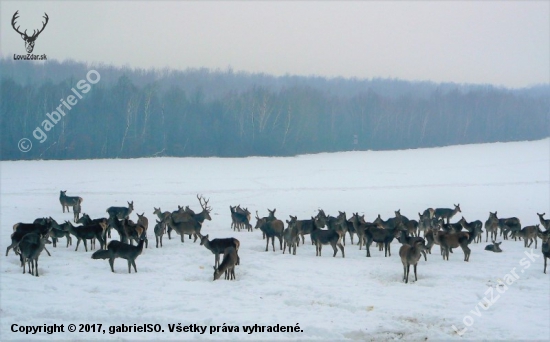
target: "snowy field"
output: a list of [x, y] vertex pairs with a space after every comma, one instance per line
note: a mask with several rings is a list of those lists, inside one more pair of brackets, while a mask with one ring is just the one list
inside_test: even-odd
[[[400, 340], [547, 340], [550, 336], [550, 274], [543, 274], [543, 259], [539, 249], [524, 248], [522, 241], [503, 241], [500, 254], [483, 251], [486, 243], [472, 244], [470, 262], [464, 262], [462, 249], [455, 249], [449, 261], [443, 261], [436, 245], [426, 261], [419, 261], [417, 282], [403, 284], [398, 241], [392, 243], [392, 256], [387, 258], [373, 246], [371, 259], [347, 238], [346, 256], [333, 258], [330, 246], [324, 246], [322, 257], [316, 257], [313, 245], [299, 246], [296, 256], [267, 251], [260, 230], [232, 232], [229, 206], [240, 204], [265, 217], [274, 207], [278, 218], [284, 220], [291, 214], [307, 220], [321, 208], [329, 214], [360, 212], [371, 222], [380, 213], [383, 219], [393, 217], [395, 209], [413, 220], [427, 207], [451, 207], [459, 203], [462, 210], [452, 220], [486, 220], [490, 211], [498, 211], [499, 218], [517, 216], [524, 226], [538, 223], [537, 211], [550, 219], [550, 139], [532, 142], [500, 143], [386, 152], [355, 152], [309, 155], [287, 158], [168, 158], [121, 160], [47, 161], [1, 162], [1, 251], [9, 245], [13, 225], [18, 222], [32, 222], [36, 217], [51, 216], [60, 223], [73, 217], [60, 209], [59, 190], [67, 190], [67, 196], [83, 196], [82, 210], [93, 218], [104, 217], [108, 206], [125, 206], [128, 201], [134, 201], [133, 221], [143, 211], [149, 219], [149, 246], [137, 260], [138, 273], [128, 274], [126, 260], [115, 260], [115, 274], [110, 271], [108, 261], [90, 259], [93, 252], [66, 246], [64, 237], [55, 248], [48, 244], [52, 257], [42, 254], [39, 263], [40, 278], [24, 274], [14, 253], [2, 257], [0, 287], [0, 340], [203, 340]], [[214, 257], [210, 251], [185, 237], [185, 242], [165, 236], [163, 248], [155, 248], [153, 207], [171, 211], [184, 204], [200, 210], [196, 193], [210, 199], [213, 221], [206, 221], [201, 231], [212, 238], [233, 237], [239, 238], [241, 265], [236, 268], [236, 281], [212, 281]], [[23, 326], [64, 325], [64, 333], [27, 335], [12, 331], [14, 323]], [[165, 332], [132, 332], [109, 334], [109, 326], [155, 324]], [[299, 326], [299, 332], [244, 332], [243, 327], [256, 324], [260, 326]], [[197, 325], [207, 328], [205, 333], [168, 331], [171, 325]], [[79, 332], [80, 324], [102, 325], [100, 332]], [[68, 324], [76, 324], [77, 332], [68, 332]], [[222, 332], [230, 327], [238, 327], [239, 332]], [[220, 332], [209, 332], [218, 325]]]

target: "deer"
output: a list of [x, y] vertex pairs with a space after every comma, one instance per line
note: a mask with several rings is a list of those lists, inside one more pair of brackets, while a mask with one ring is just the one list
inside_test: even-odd
[[485, 249], [485, 250], [490, 251], [497, 253], [501, 253], [502, 252], [502, 248], [501, 250], [500, 245], [502, 242], [497, 243], [495, 240], [492, 240], [492, 244], [486, 246]]
[[[45, 224], [35, 223], [30, 224], [24, 223], [16, 223], [13, 227], [13, 232], [10, 237], [12, 242], [6, 249], [6, 256], [8, 256], [9, 250], [13, 248], [16, 255], [20, 254], [19, 253], [17, 248], [18, 244], [25, 235], [31, 233], [37, 233], [43, 235], [49, 235], [49, 232], [52, 228], [51, 218], [40, 220]], [[48, 250], [45, 249], [48, 255], [51, 256]]]
[[[422, 214], [418, 213], [419, 217], [418, 226], [418, 237], [420, 232], [423, 232], [423, 236], [425, 239], [426, 235], [426, 232], [432, 229], [432, 217], [430, 217], [430, 213], [429, 211], [426, 215], [426, 211]], [[433, 210], [432, 208], [432, 212], [433, 214]]]
[[[352, 216], [349, 220], [353, 226], [354, 230], [358, 237], [359, 250], [361, 250], [362, 246], [366, 244], [365, 229], [368, 225], [376, 226], [375, 224], [366, 222], [364, 218], [364, 215], [359, 216], [357, 212], [356, 214], [352, 214]], [[348, 230], [349, 232], [349, 227]]]
[[[210, 236], [207, 234], [206, 236], [202, 236], [201, 239], [200, 245], [203, 245], [215, 255], [215, 267], [221, 266], [219, 262], [220, 254], [223, 254], [226, 249], [230, 247], [234, 248], [237, 253], [239, 249], [240, 243], [238, 239], [234, 238], [225, 238], [209, 240], [208, 237]], [[239, 259], [237, 254], [237, 259], [236, 265], [240, 264]]]
[[176, 223], [172, 215], [166, 221], [168, 227], [167, 232], [170, 239], [170, 231], [172, 230], [176, 231], [176, 233], [180, 235], [181, 241], [183, 244], [184, 240], [184, 235], [186, 234], [190, 235], [194, 235], [194, 241], [195, 243], [199, 236], [201, 236], [200, 232], [201, 228], [201, 224], [195, 220], [188, 220], [190, 221]]
[[[209, 200], [204, 200], [202, 196], [197, 195], [197, 199], [198, 199], [202, 209], [200, 213], [196, 214], [191, 210], [188, 207], [182, 211], [180, 207], [180, 209], [175, 216], [173, 212], [171, 216], [172, 220], [171, 221], [176, 224], [183, 223], [187, 223], [182, 226], [198, 226], [199, 232], [205, 219], [211, 221], [210, 211], [211, 213], [212, 209], [208, 204]], [[170, 240], [170, 234], [172, 226], [168, 223], [168, 235]], [[194, 233], [190, 233], [194, 234], [195, 242], [200, 235], [201, 234]], [[183, 243], [183, 236], [182, 241]], [[191, 236], [188, 237], [191, 238]]]
[[106, 212], [111, 216], [115, 216], [119, 219], [122, 220], [128, 218], [134, 208], [133, 201], [131, 202], [126, 202], [128, 203], [128, 207], [114, 207], [114, 206], [107, 208]]
[[249, 223], [250, 219], [250, 213], [247, 208], [242, 209], [239, 205], [235, 207], [231, 206], [230, 207], [232, 222], [231, 227], [235, 230], [240, 231], [241, 228], [246, 229], [250, 232], [253, 230], [251, 224]]
[[57, 241], [60, 238], [65, 237], [67, 241], [67, 243], [66, 247], [68, 248], [69, 245], [72, 245], [72, 239], [66, 223], [59, 225], [54, 219], [50, 218], [51, 220], [51, 227], [49, 235], [52, 239], [54, 249], [55, 247], [56, 249]]
[[486, 238], [486, 242], [488, 241], [489, 233], [491, 236], [491, 240], [496, 240], [496, 239], [498, 235], [498, 219], [496, 215], [497, 212], [493, 213], [489, 211], [489, 217], [485, 222]]
[[80, 216], [81, 212], [81, 201], [80, 201], [74, 205], [73, 208], [73, 213], [74, 217], [73, 221], [76, 223]]
[[21, 37], [25, 42], [25, 47], [28, 54], [32, 53], [34, 48], [35, 42], [38, 37], [43, 31], [47, 25], [49, 18], [45, 12], [43, 18], [46, 20], [42, 23], [43, 27], [38, 30], [33, 30], [33, 34], [30, 36], [27, 35], [27, 29], [23, 32], [19, 31], [20, 26], [15, 27], [16, 21], [19, 17], [18, 15], [18, 11], [16, 11], [12, 18], [11, 24], [13, 28]]
[[[524, 239], [524, 247], [529, 248], [532, 244], [534, 240], [535, 244], [535, 249], [537, 249], [537, 237], [538, 233], [540, 230], [540, 225], [539, 224], [525, 227], [519, 231], [512, 232], [512, 236], [510, 237], [516, 238], [516, 236]], [[529, 239], [530, 243], [528, 245], [528, 241]]]
[[[367, 225], [361, 228], [365, 230], [367, 253], [366, 257], [371, 257], [370, 252], [370, 247], [373, 241], [377, 243], [382, 243], [384, 248], [385, 253], [385, 257], [391, 256], [391, 243], [396, 236], [397, 238], [399, 231], [398, 225], [400, 222], [400, 218], [395, 218], [389, 219], [385, 221], [381, 219], [379, 214], [377, 218], [372, 225]], [[356, 225], [356, 230], [360, 229]]]
[[[85, 213], [84, 213], [81, 218], [79, 218], [76, 222], [76, 223], [85, 226], [96, 224], [100, 222], [104, 222], [106, 219], [108, 223], [109, 219], [105, 218], [101, 218], [91, 219], [89, 215]], [[110, 223], [107, 227], [107, 228], [104, 232], [103, 238], [105, 242], [105, 246], [107, 242], [107, 237], [111, 239], [111, 232], [110, 234], [111, 227]], [[95, 238], [91, 240], [91, 248], [94, 249], [95, 247]], [[68, 229], [68, 227], [65, 228]]]
[[122, 221], [122, 225], [124, 233], [130, 245], [134, 245], [133, 244], [134, 239], [138, 244], [140, 240], [144, 240], [146, 248], [148, 247], [147, 231], [145, 227], [138, 223], [134, 223], [127, 218]]
[[415, 281], [417, 281], [417, 265], [420, 258], [421, 253], [423, 253], [425, 258], [426, 256], [424, 250], [425, 246], [421, 237], [422, 240], [415, 240], [412, 245], [407, 244], [403, 244], [400, 248], [399, 253], [403, 266], [404, 275], [402, 280], [406, 283], [408, 283], [409, 273], [411, 264], [414, 268]]
[[546, 230], [545, 232], [539, 232], [539, 236], [542, 240], [541, 251], [543, 255], [544, 261], [544, 274], [546, 274], [547, 263], [547, 259], [549, 259], [550, 257], [550, 243], [549, 245], [550, 237], [550, 230]]
[[450, 233], [442, 231], [434, 231], [433, 234], [434, 241], [440, 245], [442, 252], [443, 256], [443, 260], [449, 260], [449, 253], [451, 248], [456, 248], [460, 246], [464, 252], [464, 261], [468, 262], [470, 255], [471, 251], [468, 246], [471, 242], [473, 240], [473, 236], [466, 232], [456, 232]]
[[[255, 229], [260, 229], [266, 237], [266, 253], [268, 250], [269, 241], [271, 238], [273, 251], [275, 251], [274, 242], [275, 237], [277, 237], [280, 243], [280, 249], [283, 250], [282, 243], [282, 239], [284, 228], [283, 222], [277, 219], [269, 220], [269, 217], [260, 218], [256, 210], [256, 217], [257, 221]], [[273, 210], [270, 214], [274, 214], [275, 210]]]
[[457, 223], [460, 223], [462, 227], [468, 231], [469, 233], [474, 235], [474, 243], [476, 243], [481, 242], [483, 230], [482, 229], [482, 222], [478, 220], [472, 221], [468, 223], [464, 217], [462, 216], [461, 220]]
[[108, 245], [106, 250], [99, 250], [93, 253], [91, 257], [93, 259], [109, 259], [109, 262], [112, 272], [115, 273], [114, 268], [114, 260], [117, 258], [122, 258], [127, 260], [128, 264], [128, 273], [131, 273], [131, 267], [133, 266], [135, 273], [137, 273], [137, 269], [135, 261], [138, 256], [142, 254], [143, 248], [146, 239], [142, 236], [137, 246], [132, 245], [115, 240], [110, 241]]
[[67, 211], [70, 212], [69, 207], [71, 206], [74, 210], [74, 206], [78, 204], [80, 207], [80, 203], [84, 200], [82, 198], [77, 196], [73, 197], [67, 196], [66, 195], [67, 190], [63, 191], [60, 191], [60, 195], [59, 199], [62, 206], [63, 212], [64, 213], [65, 212], [65, 208], [67, 208]]
[[[314, 223], [312, 219], [302, 220], [297, 220], [296, 216], [289, 215], [289, 216], [291, 220], [289, 221], [295, 221], [296, 223], [297, 235], [301, 236], [302, 242], [302, 244], [305, 244], [305, 235], [310, 234], [313, 229], [313, 227]], [[324, 227], [326, 223], [325, 222], [323, 218], [318, 215], [316, 219], [321, 227]], [[298, 237], [297, 245], [299, 246], [300, 240]], [[311, 244], [313, 245], [314, 244], [313, 240], [311, 240]]]
[[541, 224], [545, 229], [545, 230], [549, 230], [550, 228], [550, 219], [544, 219], [544, 217], [545, 213], [541, 214], [537, 213], [538, 216]]
[[[314, 224], [313, 229], [311, 233], [311, 237], [313, 240], [316, 247], [316, 256], [321, 257], [322, 246], [330, 244], [334, 251], [333, 257], [335, 257], [338, 251], [337, 247], [339, 248], [342, 254], [342, 258], [345, 258], [345, 254], [344, 247], [341, 242], [342, 238], [342, 232], [338, 230], [321, 230], [314, 217], [311, 217]], [[346, 221], [345, 219], [345, 215], [339, 215], [336, 223], [341, 224]]]
[[41, 253], [45, 248], [45, 244], [52, 244], [48, 239], [48, 234], [30, 233], [24, 236], [18, 244], [18, 248], [20, 251], [20, 260], [23, 267], [23, 273], [25, 273], [25, 262], [28, 262], [29, 274], [34, 275], [37, 277], [39, 276], [38, 271], [38, 259]]
[[[107, 231], [109, 231], [110, 233], [111, 228], [115, 229], [119, 235], [119, 238], [121, 242], [128, 243], [128, 238], [124, 229], [124, 227], [121, 221], [115, 216], [111, 216], [108, 220], [108, 224]], [[105, 240], [106, 242], [106, 238], [105, 236]]]
[[456, 213], [461, 212], [460, 205], [461, 204], [454, 204], [455, 208], [454, 209], [446, 208], [436, 208], [434, 211], [433, 217], [437, 219], [442, 219], [446, 220], [446, 222], [448, 225], [450, 220]]
[[224, 250], [224, 256], [222, 262], [217, 269], [214, 265], [214, 272], [213, 279], [214, 281], [220, 278], [222, 273], [225, 273], [225, 279], [233, 280], [236, 279], [234, 269], [235, 271], [235, 265], [237, 265], [239, 261], [239, 256], [238, 258], [237, 250], [233, 247], [229, 247]]
[[154, 228], [154, 232], [156, 240], [156, 248], [158, 248], [160, 241], [160, 245], [162, 249], [162, 238], [164, 233], [166, 229], [166, 224], [164, 220], [158, 221], [159, 220], [155, 220], [157, 224], [156, 224]]
[[400, 223], [401, 226], [397, 228], [400, 230], [400, 236], [397, 238], [399, 242], [403, 245], [408, 245], [412, 246], [419, 242], [421, 243], [424, 248], [422, 248], [421, 252], [424, 257], [425, 261], [427, 261], [427, 258], [425, 250], [426, 244], [424, 238], [421, 237], [409, 236], [408, 232], [404, 225]]
[[[339, 215], [336, 217], [330, 216], [325, 216], [323, 218], [327, 227], [328, 230], [333, 230], [337, 231], [342, 238], [343, 240], [343, 244], [345, 247], [345, 237], [347, 233], [347, 224], [346, 213], [344, 212], [339, 211]], [[325, 226], [320, 225], [321, 228]], [[323, 215], [324, 215], [324, 211], [322, 211]]]
[[[503, 236], [504, 240], [508, 240], [508, 233], [511, 232], [513, 233], [521, 230], [521, 224], [519, 219], [515, 217], [509, 218], [505, 218], [499, 219], [497, 216], [497, 212], [493, 213], [490, 213], [490, 220], [492, 215], [493, 225], [496, 223], [497, 226], [500, 231], [500, 235]], [[496, 235], [495, 238], [496, 241]], [[518, 237], [514, 238], [515, 239]]]
[[100, 249], [105, 249], [105, 241], [103, 238], [108, 225], [107, 219], [103, 219], [101, 222], [89, 225], [74, 227], [70, 221], [64, 221], [69, 224], [67, 225], [69, 232], [77, 238], [77, 242], [75, 250], [76, 252], [80, 243], [82, 240], [85, 247], [85, 251], [87, 252], [87, 240], [96, 238], [100, 243]]
[[296, 255], [296, 247], [299, 240], [298, 231], [297, 227], [296, 226], [297, 221], [296, 218], [295, 218], [290, 221], [286, 220], [288, 226], [283, 232], [283, 236], [284, 244], [283, 253], [284, 255], [287, 247], [288, 245], [289, 253], [290, 254], [292, 249], [292, 255]]

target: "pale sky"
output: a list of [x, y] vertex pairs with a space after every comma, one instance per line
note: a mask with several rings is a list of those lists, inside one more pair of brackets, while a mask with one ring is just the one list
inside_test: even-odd
[[183, 70], [187, 68], [232, 69], [236, 71], [259, 72], [275, 75], [312, 75], [332, 77], [380, 78], [398, 78], [403, 80], [487, 84], [517, 88], [550, 82], [550, 1], [399, 1], [307, 2], [285, 1], [167, 1], [105, 1], [0, 1], [0, 54], [13, 59], [13, 54], [25, 54], [25, 43], [10, 25], [13, 14], [19, 9], [17, 25], [31, 33], [42, 26], [44, 11], [49, 15], [49, 23], [37, 39], [33, 53], [62, 61], [68, 59], [79, 61], [145, 68], [170, 68]]

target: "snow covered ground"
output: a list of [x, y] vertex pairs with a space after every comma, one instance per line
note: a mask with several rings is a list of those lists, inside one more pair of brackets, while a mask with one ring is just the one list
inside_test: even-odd
[[[265, 250], [261, 232], [232, 232], [229, 205], [240, 204], [266, 217], [268, 208], [277, 208], [276, 217], [286, 220], [290, 214], [309, 219], [320, 207], [330, 214], [360, 212], [371, 222], [379, 214], [385, 219], [394, 216], [395, 209], [412, 219], [428, 207], [451, 207], [459, 202], [462, 212], [452, 219], [487, 220], [489, 211], [498, 211], [499, 217], [517, 216], [524, 226], [538, 223], [537, 211], [550, 219], [550, 139], [531, 142], [501, 143], [386, 152], [355, 152], [309, 155], [287, 158], [168, 158], [121, 160], [47, 161], [1, 162], [0, 231], [2, 252], [9, 244], [13, 225], [18, 222], [32, 222], [36, 217], [51, 216], [59, 222], [73, 218], [71, 213], [62, 213], [58, 198], [60, 189], [84, 198], [83, 211], [93, 218], [106, 216], [106, 208], [134, 201], [135, 209], [130, 218], [137, 220], [136, 211], [149, 217], [149, 246], [137, 260], [138, 273], [128, 274], [126, 260], [116, 259], [113, 274], [106, 260], [93, 260], [84, 248], [66, 247], [62, 238], [57, 248], [48, 245], [52, 257], [42, 254], [39, 264], [40, 278], [24, 275], [13, 252], [1, 258], [0, 300], [0, 340], [86, 340], [103, 339], [160, 340], [240, 339], [255, 340], [427, 340], [496, 339], [541, 340], [550, 338], [550, 274], [544, 274], [540, 245], [533, 253], [520, 242], [503, 241], [500, 254], [483, 251], [486, 243], [473, 244], [470, 262], [464, 262], [462, 249], [455, 249], [448, 262], [442, 260], [438, 248], [418, 265], [418, 282], [403, 284], [398, 241], [393, 241], [391, 258], [373, 248], [371, 259], [347, 238], [346, 257], [333, 258], [330, 246], [324, 246], [322, 257], [316, 257], [313, 245], [299, 246], [296, 256]], [[213, 221], [206, 221], [201, 231], [212, 238], [233, 236], [239, 239], [241, 264], [236, 270], [237, 281], [212, 281], [214, 257], [210, 251], [185, 237], [185, 242], [164, 238], [164, 248], [154, 248], [153, 207], [173, 211], [181, 204], [200, 210], [196, 195], [200, 193], [210, 200]], [[12, 328], [64, 324], [64, 333], [26, 335]], [[124, 332], [109, 335], [109, 326], [155, 324], [164, 332]], [[256, 324], [260, 326], [299, 326], [299, 332], [244, 332], [244, 327]], [[169, 331], [170, 324], [206, 326], [206, 333]], [[101, 332], [79, 332], [80, 324], [101, 324]], [[76, 324], [77, 332], [68, 332], [68, 324]], [[228, 327], [238, 327], [239, 331], [227, 332]], [[209, 332], [219, 326], [219, 332]]]

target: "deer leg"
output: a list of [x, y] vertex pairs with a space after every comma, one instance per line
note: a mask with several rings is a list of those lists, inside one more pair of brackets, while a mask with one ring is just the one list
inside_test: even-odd
[[427, 258], [426, 253], [423, 249], [421, 252], [423, 255], [426, 262], [427, 260]]
[[407, 268], [406, 273], [406, 278], [405, 283], [408, 283], [408, 279], [410, 271], [410, 265], [408, 262], [406, 268]]
[[48, 255], [48, 256], [52, 256], [51, 255], [45, 246], [44, 249]]
[[266, 247], [265, 251], [267, 252], [268, 251], [269, 239], [269, 237], [266, 241]]
[[334, 258], [336, 255], [338, 250], [336, 246], [336, 243], [331, 243], [331, 245], [334, 251], [333, 256]]
[[342, 253], [342, 257], [345, 258], [344, 246], [341, 245], [343, 244], [340, 244], [338, 245]]
[[[271, 237], [272, 245], [273, 252], [275, 252], [274, 244], [274, 240], [275, 236], [273, 236]], [[269, 240], [269, 236], [267, 239]]]
[[109, 259], [109, 263], [112, 271], [114, 274], [114, 259], [116, 258], [112, 257]]
[[130, 259], [127, 260], [128, 264], [128, 273], [131, 273], [131, 267], [132, 263]]
[[417, 265], [415, 262], [414, 267], [415, 282], [416, 280], [417, 282]]
[[79, 250], [78, 249], [78, 247], [80, 243], [81, 239], [79, 238], [77, 238], [77, 242], [75, 251]]
[[37, 257], [34, 261], [34, 267], [35, 265], [34, 269], [35, 275], [37, 277], [39, 276], [38, 271], [38, 259]]
[[137, 269], [136, 265], [135, 260], [132, 260], [132, 264], [134, 268], [135, 272], [136, 273], [137, 273]]

